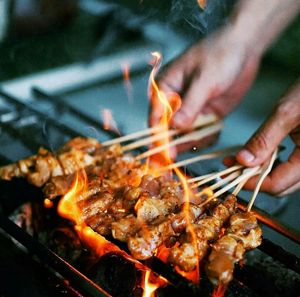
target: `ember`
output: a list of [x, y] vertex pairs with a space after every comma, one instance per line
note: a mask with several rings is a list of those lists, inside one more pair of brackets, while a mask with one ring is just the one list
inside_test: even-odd
[[116, 132], [118, 134], [120, 134], [119, 129], [118, 131], [117, 125], [113, 117], [112, 111], [109, 109], [103, 109], [102, 111], [101, 109], [101, 114], [103, 121], [103, 128], [104, 130], [108, 130]]
[[133, 90], [130, 78], [130, 67], [128, 63], [127, 63], [122, 66], [123, 72], [123, 77], [124, 85], [126, 92], [128, 100], [128, 101], [131, 105], [133, 102]]

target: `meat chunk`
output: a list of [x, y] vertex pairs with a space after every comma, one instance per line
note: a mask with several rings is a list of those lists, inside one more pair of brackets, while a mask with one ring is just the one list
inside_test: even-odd
[[245, 213], [237, 213], [232, 215], [229, 223], [229, 227], [224, 235], [213, 244], [211, 253], [210, 253], [207, 264], [205, 268], [207, 275], [212, 283], [215, 285], [223, 284], [227, 284], [232, 280], [233, 276], [234, 265], [243, 258], [247, 250], [253, 249], [260, 245], [262, 238], [261, 239], [262, 232], [257, 223], [255, 215], [249, 212]]

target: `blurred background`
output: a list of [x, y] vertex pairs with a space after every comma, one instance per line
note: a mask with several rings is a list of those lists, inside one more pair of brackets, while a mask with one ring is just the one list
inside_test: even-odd
[[[0, 0], [0, 88], [7, 93], [57, 119], [70, 125], [82, 134], [104, 140], [111, 136], [103, 132], [103, 114], [110, 114], [110, 124], [117, 131], [124, 134], [147, 127], [148, 102], [147, 93], [148, 78], [151, 68], [149, 64], [152, 50], [162, 52], [165, 63], [180, 54], [184, 49], [197, 40], [204, 37], [225, 23], [236, 1], [232, 0], [207, 0], [206, 9], [200, 8], [196, 0], [126, 0], [112, 1], [90, 0]], [[300, 72], [300, 17], [298, 17], [268, 51], [264, 58], [257, 80], [243, 102], [225, 121], [225, 129], [214, 148], [244, 143], [265, 118], [282, 93], [295, 81]], [[300, 210], [300, 201], [299, 192], [280, 200], [261, 193], [257, 201], [257, 205], [299, 231], [300, 225], [298, 214]], [[2, 154], [10, 160], [17, 160], [34, 152], [35, 147], [21, 149], [17, 146], [13, 146], [14, 139], [5, 138], [5, 116], [8, 107], [0, 100], [1, 124], [0, 145]], [[39, 91], [62, 102], [89, 115], [99, 123], [99, 127], [92, 127], [85, 125], [54, 108], [51, 103], [38, 100], [40, 96]], [[294, 253], [300, 255], [298, 246], [267, 229], [264, 234]], [[222, 167], [222, 159], [215, 162], [202, 163], [193, 167], [193, 171], [199, 174]], [[280, 158], [285, 159], [293, 147], [288, 139], [284, 143], [286, 148]], [[23, 134], [32, 135], [32, 125], [23, 126]], [[47, 137], [48, 145], [54, 149], [60, 144]], [[39, 122], [33, 123], [44, 128], [46, 124]], [[248, 193], [241, 193], [246, 201]], [[196, 151], [183, 156], [200, 153]]]

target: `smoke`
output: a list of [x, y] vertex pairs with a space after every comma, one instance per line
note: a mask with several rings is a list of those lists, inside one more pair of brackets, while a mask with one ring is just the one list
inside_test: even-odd
[[176, 23], [184, 21], [196, 30], [204, 34], [211, 33], [209, 32], [213, 31], [225, 22], [228, 15], [233, 5], [237, 1], [233, 0], [206, 0], [206, 5], [205, 9], [201, 9], [199, 5], [197, 0], [172, 0], [172, 4], [170, 13], [170, 17], [171, 21]]

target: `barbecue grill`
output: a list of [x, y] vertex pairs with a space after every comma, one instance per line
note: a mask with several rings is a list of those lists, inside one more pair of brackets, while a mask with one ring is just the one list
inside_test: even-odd
[[[101, 257], [96, 257], [89, 251], [81, 247], [75, 234], [69, 224], [57, 215], [55, 205], [49, 209], [44, 207], [41, 191], [21, 180], [14, 180], [10, 182], [0, 181], [0, 296], [143, 296], [142, 279], [146, 268], [150, 268], [156, 278], [163, 277], [166, 281], [156, 292], [156, 296], [212, 296], [213, 288], [203, 272], [199, 286], [193, 284], [175, 271], [172, 267], [155, 258], [136, 265], [126, 258], [127, 249], [124, 245], [109, 238], [113, 248]], [[111, 91], [118, 82], [113, 81], [121, 75], [120, 67], [124, 61], [129, 61], [131, 73], [139, 73], [137, 84], [143, 85], [143, 93], [135, 93], [135, 97], [144, 97], [148, 75], [144, 73], [149, 52], [161, 47], [170, 49], [165, 56], [169, 58], [179, 52], [186, 44], [168, 31], [159, 37], [156, 25], [145, 25], [147, 35], [151, 42], [144, 41], [124, 52], [94, 59], [88, 63], [77, 63], [49, 73], [38, 74], [5, 83], [0, 91], [0, 165], [4, 165], [34, 154], [41, 145], [54, 151], [69, 139], [78, 135], [91, 136], [102, 141], [137, 129], [136, 125], [146, 118], [146, 104], [127, 102], [126, 92]], [[224, 296], [299, 296], [300, 286], [300, 264], [299, 255], [289, 252], [265, 237], [262, 245], [247, 256], [247, 261], [236, 268], [234, 278]], [[259, 208], [252, 208], [261, 223], [298, 247], [300, 243], [300, 234], [292, 228], [280, 222], [272, 215]], [[112, 105], [127, 106], [123, 110], [119, 107], [118, 122], [118, 131], [105, 130], [99, 116], [100, 106], [114, 109]], [[110, 91], [106, 93], [99, 81], [104, 81], [109, 84]], [[81, 97], [89, 98], [90, 113], [84, 107], [85, 103]], [[190, 174], [199, 174], [196, 167], [187, 168]], [[239, 199], [239, 208], [244, 209], [246, 205], [244, 199]], [[111, 98], [98, 97], [98, 92], [108, 94]], [[130, 108], [130, 117], [135, 114], [135, 121], [128, 119], [128, 108]], [[112, 98], [117, 98], [116, 102], [110, 102]], [[237, 139], [231, 138], [234, 145]], [[79, 88], [81, 92], [76, 93]]]
[[[143, 291], [140, 286], [143, 267], [149, 267], [152, 271], [168, 280], [168, 284], [157, 290], [157, 296], [180, 296], [187, 293], [191, 296], [211, 296], [213, 289], [203, 272], [199, 286], [193, 285], [169, 266], [156, 258], [141, 264], [139, 268], [113, 249], [95, 261], [88, 251], [78, 249], [75, 236], [66, 232], [68, 226], [61, 225], [61, 220], [56, 214], [55, 207], [50, 210], [43, 207], [42, 192], [22, 181], [17, 181], [1, 182], [1, 213], [0, 217], [1, 237], [2, 272], [5, 282], [1, 292], [5, 297], [16, 294], [25, 296], [29, 289], [32, 295], [37, 294], [37, 288], [48, 294], [75, 296], [141, 296]], [[34, 97], [33, 102], [28, 103], [4, 91], [0, 92], [2, 101], [0, 122], [3, 143], [9, 143], [9, 147], [3, 149], [0, 155], [2, 165], [33, 153], [41, 145], [54, 149], [71, 137], [82, 134], [75, 127], [50, 113], [59, 110], [67, 115], [78, 119], [86, 125], [96, 126], [97, 120], [71, 106], [62, 104], [63, 98], [50, 95], [38, 88], [33, 88]], [[265, 238], [262, 245], [248, 256], [247, 263], [236, 269], [234, 281], [230, 285], [224, 296], [259, 296], [266, 295], [282, 296], [288, 292], [290, 296], [298, 296], [300, 281], [300, 261], [298, 257], [286, 251], [271, 241]], [[300, 245], [300, 235], [294, 230], [277, 221], [274, 217], [259, 209], [254, 209], [260, 222]], [[14, 276], [25, 286], [19, 291], [12, 283]], [[37, 279], [35, 285], [26, 284], [27, 274]], [[101, 129], [100, 133], [109, 137], [116, 136], [114, 132]], [[20, 221], [29, 220], [29, 225], [20, 227], [15, 224]], [[122, 251], [127, 252], [124, 246], [112, 241], [112, 245], [117, 245]], [[245, 205], [241, 199], [238, 206], [243, 209]], [[75, 253], [81, 254], [74, 260]]]

